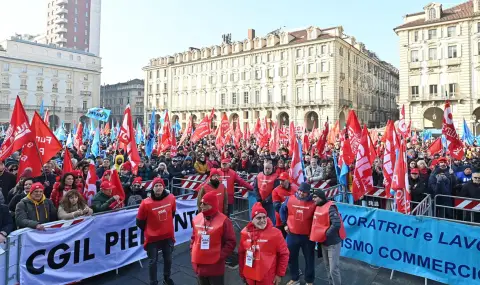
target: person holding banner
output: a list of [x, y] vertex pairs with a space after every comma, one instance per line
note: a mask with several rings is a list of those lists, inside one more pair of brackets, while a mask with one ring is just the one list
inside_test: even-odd
[[240, 275], [246, 284], [251, 285], [256, 285], [269, 284], [280, 285], [281, 279], [285, 275], [288, 264], [289, 256], [289, 251], [285, 240], [280, 230], [274, 227], [272, 222], [267, 216], [267, 212], [259, 202], [253, 206], [251, 214], [252, 220], [241, 232], [239, 248], [239, 257]]
[[71, 190], [66, 193], [62, 199], [59, 206], [58, 211], [58, 218], [61, 220], [69, 220], [74, 219], [81, 216], [91, 216], [93, 213], [93, 209], [89, 208], [85, 199], [79, 192], [75, 190]]
[[92, 199], [92, 201], [91, 205], [94, 212], [94, 213], [98, 213], [108, 211], [110, 210], [110, 207], [113, 203], [120, 202], [120, 198], [119, 195], [113, 195], [112, 197], [113, 185], [108, 181], [103, 181], [100, 186], [101, 191], [96, 194], [95, 195]]
[[45, 228], [42, 224], [58, 220], [57, 219], [57, 210], [51, 200], [47, 199], [44, 194], [44, 186], [38, 182], [32, 184], [28, 195], [19, 202], [16, 207], [15, 214], [16, 224], [18, 228], [28, 228], [40, 230], [44, 230]]
[[330, 284], [337, 285], [341, 285], [340, 265], [340, 257], [341, 243], [346, 237], [346, 232], [341, 217], [333, 201], [327, 201], [325, 193], [321, 190], [316, 190], [313, 194], [313, 200], [316, 205], [313, 221], [310, 234], [310, 241], [321, 243], [321, 250], [323, 258]]
[[161, 250], [163, 255], [164, 265], [163, 273], [164, 277], [163, 285], [175, 285], [171, 278], [172, 254], [175, 242], [174, 239], [174, 220], [176, 209], [176, 202], [175, 198], [170, 192], [165, 189], [164, 180], [158, 177], [152, 181], [153, 189], [152, 195], [141, 202], [136, 219], [136, 224], [144, 233], [145, 239], [144, 244], [144, 248], [147, 252], [149, 260], [149, 270], [150, 284], [154, 285], [158, 284], [157, 273], [158, 251]]
[[198, 285], [224, 285], [225, 261], [228, 256], [232, 253], [236, 246], [236, 239], [235, 234], [231, 220], [225, 215], [219, 212], [217, 193], [212, 191], [204, 195], [200, 205], [201, 211], [193, 220], [192, 225], [193, 230], [190, 245], [192, 266], [197, 276]]
[[287, 233], [287, 245], [290, 252], [289, 262], [291, 275], [291, 280], [286, 285], [299, 285], [299, 251], [302, 250], [305, 260], [305, 280], [308, 285], [312, 285], [315, 279], [315, 258], [314, 254], [315, 248], [315, 243], [309, 240], [309, 237], [316, 205], [312, 199], [312, 195], [310, 194], [311, 188], [310, 184], [302, 182], [296, 193], [286, 198], [280, 209], [280, 215], [284, 228]]

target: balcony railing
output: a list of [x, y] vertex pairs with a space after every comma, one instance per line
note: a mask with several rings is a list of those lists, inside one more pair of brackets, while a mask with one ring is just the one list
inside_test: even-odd
[[74, 108], [72, 107], [65, 107], [65, 112], [68, 113], [72, 113]]
[[72, 94], [72, 89], [66, 89], [66, 93], [68, 94]]
[[91, 96], [91, 93], [93, 92], [89, 91], [80, 91], [80, 95], [83, 96]]
[[23, 90], [27, 90], [27, 85], [20, 85], [20, 89]]
[[43, 91], [43, 86], [37, 86], [37, 91]]
[[10, 84], [8, 83], [2, 83], [2, 88], [10, 88]]
[[57, 93], [58, 92], [58, 88], [53, 87], [52, 90], [52, 92]]
[[86, 112], [89, 110], [86, 108], [77, 108], [77, 112]]
[[0, 104], [0, 109], [5, 110], [6, 108], [6, 110], [10, 109], [10, 105], [8, 104]]
[[342, 108], [342, 106], [349, 107], [353, 105], [353, 102], [350, 100], [340, 98], [339, 100], [339, 104]]

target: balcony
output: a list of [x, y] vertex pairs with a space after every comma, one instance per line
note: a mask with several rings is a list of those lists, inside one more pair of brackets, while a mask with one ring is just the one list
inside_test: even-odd
[[317, 74], [315, 73], [308, 73], [307, 76], [308, 79], [313, 79], [317, 78]]
[[417, 69], [421, 68], [421, 62], [417, 61], [415, 62], [410, 62], [409, 67], [411, 69]]
[[73, 111], [73, 107], [65, 107], [65, 112], [68, 113], [72, 113]]
[[55, 32], [58, 34], [67, 33], [68, 29], [67, 31], [67, 28], [63, 27], [58, 28]]
[[440, 94], [436, 93], [430, 93], [432, 94], [414, 95], [410, 95], [411, 100], [412, 102], [431, 101], [445, 101], [445, 96], [440, 96]]
[[37, 89], [35, 90], [39, 91], [43, 91], [43, 86], [37, 86]]
[[59, 18], [55, 20], [54, 23], [57, 24], [67, 24], [68, 22], [69, 21], [65, 18]]
[[66, 93], [68, 94], [72, 94], [72, 89], [66, 89]]
[[93, 92], [89, 91], [80, 91], [80, 95], [83, 96], [91, 96], [91, 93]]
[[67, 14], [68, 12], [68, 10], [64, 8], [61, 8], [55, 11], [55, 15], [60, 15]]
[[77, 112], [86, 112], [89, 110], [86, 108], [77, 108]]
[[353, 104], [354, 103], [350, 100], [340, 98], [339, 101], [340, 108], [341, 107], [351, 107]]
[[323, 78], [328, 77], [329, 76], [329, 72], [327, 71], [322, 71], [324, 72], [320, 72], [318, 77]]
[[68, 3], [68, 0], [57, 0], [56, 4], [60, 6], [65, 5], [69, 4]]
[[56, 44], [57, 43], [67, 43], [67, 39], [66, 38], [61, 36], [61, 37], [58, 38], [54, 40]]
[[2, 83], [2, 88], [10, 88], [10, 84], [8, 82], [6, 83]]
[[52, 87], [52, 92], [54, 93], [58, 93], [58, 87]]
[[440, 66], [440, 61], [438, 60], [430, 60], [427, 62], [427, 66], [430, 67], [436, 67]]
[[20, 89], [23, 90], [27, 90], [27, 85], [20, 85]]
[[9, 110], [10, 109], [10, 105], [8, 104], [0, 104], [0, 109], [3, 110]]
[[296, 80], [303, 80], [304, 78], [304, 74], [297, 74], [295, 77]]
[[447, 65], [449, 66], [456, 65], [460, 65], [461, 61], [460, 62], [460, 58], [448, 58], [447, 61]]

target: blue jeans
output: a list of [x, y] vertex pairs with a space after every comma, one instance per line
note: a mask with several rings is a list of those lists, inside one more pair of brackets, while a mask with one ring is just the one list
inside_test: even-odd
[[290, 270], [291, 280], [298, 281], [299, 279], [299, 252], [301, 248], [305, 259], [305, 283], [313, 283], [315, 279], [315, 243], [309, 240], [309, 237], [305, 235], [288, 234], [286, 239], [288, 248], [290, 252], [289, 262]]
[[272, 221], [273, 225], [277, 224], [276, 223], [275, 211], [273, 205], [273, 203], [268, 203], [262, 206], [266, 210], [268, 218]]
[[253, 206], [257, 201], [256, 194], [252, 191], [248, 191], [248, 203], [249, 209], [248, 213], [249, 217], [249, 220], [251, 220], [251, 211], [253, 207]]

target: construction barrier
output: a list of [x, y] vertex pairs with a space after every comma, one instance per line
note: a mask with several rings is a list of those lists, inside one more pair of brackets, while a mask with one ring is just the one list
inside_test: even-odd
[[439, 218], [452, 221], [466, 223], [474, 225], [480, 225], [480, 199], [469, 198], [457, 196], [445, 195], [441, 195], [439, 194], [435, 196], [434, 203], [434, 212], [436, 217]]

